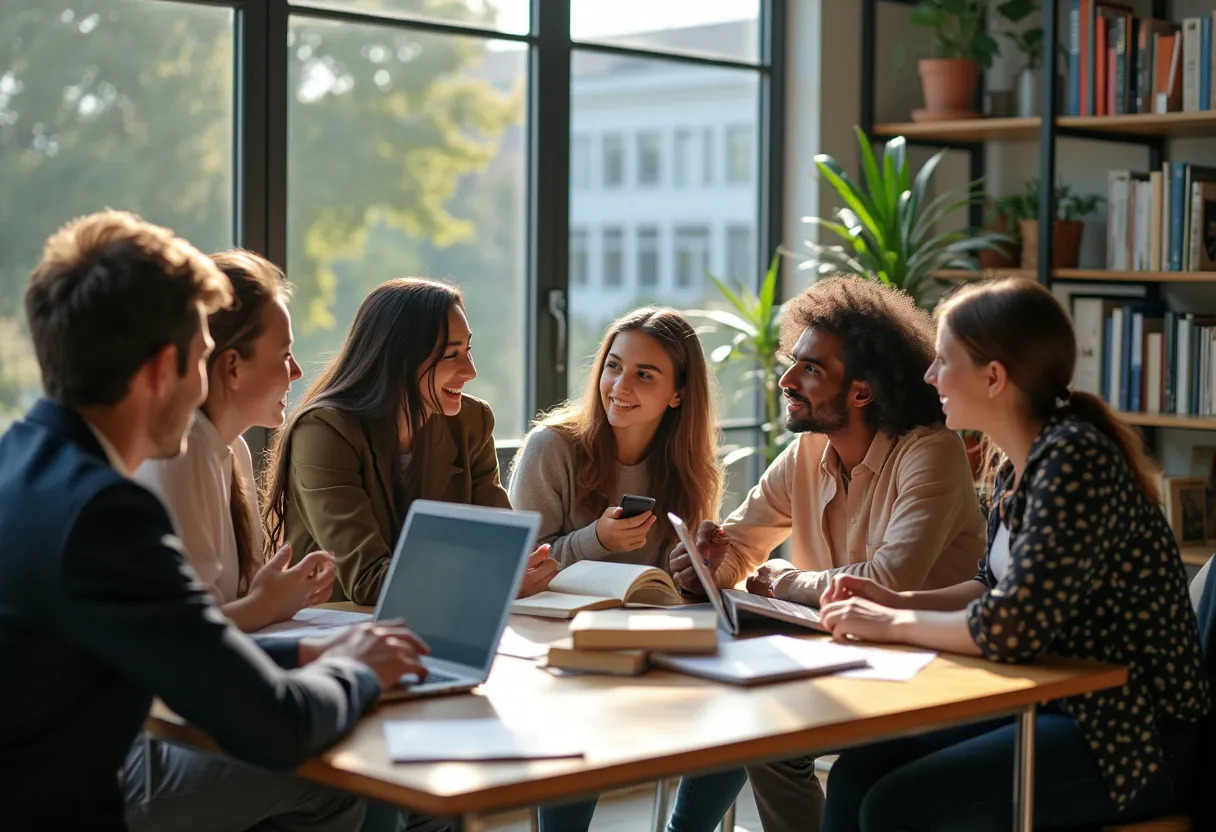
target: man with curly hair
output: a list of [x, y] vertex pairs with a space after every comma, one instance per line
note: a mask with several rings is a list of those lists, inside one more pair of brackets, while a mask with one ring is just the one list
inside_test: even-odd
[[[733, 587], [746, 576], [749, 592], [815, 606], [836, 573], [860, 574], [896, 591], [935, 589], [970, 579], [985, 551], [985, 527], [962, 440], [944, 426], [940, 400], [923, 378], [934, 357], [935, 329], [932, 320], [907, 294], [873, 281], [848, 276], [821, 280], [788, 303], [782, 315], [781, 347], [792, 363], [779, 382], [786, 402], [786, 426], [795, 436], [723, 525], [704, 521], [696, 531], [696, 544], [720, 587]], [[817, 829], [824, 799], [810, 757], [748, 768], [765, 832]], [[684, 591], [700, 594], [700, 585], [682, 545], [671, 552], [670, 571]], [[770, 553], [788, 538], [790, 560], [770, 559]]]

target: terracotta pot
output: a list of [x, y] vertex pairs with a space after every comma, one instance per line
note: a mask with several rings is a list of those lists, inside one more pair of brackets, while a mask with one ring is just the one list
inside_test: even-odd
[[[999, 242], [995, 244], [1001, 251], [987, 250], [981, 250], [978, 255], [978, 262], [981, 269], [1016, 268], [1021, 262], [1021, 244], [1020, 240], [1012, 243], [1006, 242]], [[984, 230], [998, 233], [1009, 234], [1016, 237], [1005, 214], [999, 214]]]
[[946, 120], [970, 118], [980, 115], [975, 109], [976, 92], [981, 68], [977, 61], [968, 59], [921, 59], [918, 63], [918, 71], [921, 78], [926, 107], [913, 113], [914, 120]]
[[[1051, 265], [1051, 269], [1074, 268], [1078, 265], [1084, 223], [1079, 220], [1055, 220], [1053, 224], [1053, 239]], [[1021, 264], [1023, 269], [1037, 270], [1038, 236], [1038, 220], [1022, 220], [1020, 224], [1022, 241], [1022, 255]]]

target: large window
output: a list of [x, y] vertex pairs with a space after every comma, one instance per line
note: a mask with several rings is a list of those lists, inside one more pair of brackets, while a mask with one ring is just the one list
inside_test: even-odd
[[523, 432], [523, 386], [517, 382], [525, 373], [525, 166], [523, 132], [527, 50], [508, 42], [394, 26], [354, 24], [307, 17], [291, 17], [289, 31], [287, 270], [297, 290], [293, 303], [304, 387], [342, 343], [360, 300], [376, 285], [399, 276], [420, 275], [453, 282], [464, 290], [479, 376], [467, 389], [493, 405], [498, 430], [509, 436]]
[[[0, 22], [0, 210], [0, 424], [32, 403], [40, 386], [21, 312], [22, 287], [46, 237], [66, 220], [108, 206], [133, 210], [178, 232], [207, 252], [239, 244], [282, 264], [295, 287], [292, 303], [299, 359], [309, 379], [336, 353], [366, 292], [391, 277], [418, 275], [451, 281], [464, 290], [480, 376], [469, 388], [494, 408], [499, 442], [519, 438], [533, 415], [583, 385], [583, 363], [610, 319], [642, 303], [725, 309], [706, 273], [755, 283], [755, 270], [734, 274], [772, 250], [780, 223], [780, 135], [764, 119], [780, 117], [784, 0], [715, 0], [711, 3], [659, 3], [641, 0], [4, 0]], [[736, 436], [755, 429], [758, 415], [746, 396], [723, 407]], [[733, 392], [745, 369], [728, 367], [719, 378]]]
[[107, 206], [134, 211], [152, 221], [172, 228], [207, 252], [233, 244], [234, 14], [230, 8], [139, 0], [6, 0], [0, 13], [0, 171], [0, 428], [24, 411], [41, 392], [40, 378], [25, 328], [21, 301], [28, 273], [38, 260], [44, 240], [64, 222]]

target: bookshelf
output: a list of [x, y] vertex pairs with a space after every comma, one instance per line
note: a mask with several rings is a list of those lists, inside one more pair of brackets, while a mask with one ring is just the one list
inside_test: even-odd
[[1190, 566], [1202, 567], [1213, 554], [1215, 547], [1209, 544], [1195, 544], [1191, 545], [1180, 546], [1180, 553], [1183, 563]]
[[1135, 412], [1119, 412], [1120, 417], [1129, 424], [1145, 427], [1216, 431], [1216, 417], [1192, 416], [1181, 416], [1170, 414]]
[[[1216, 111], [1102, 116], [1057, 116], [1054, 120], [1056, 131], [1063, 136], [1082, 134], [1098, 134], [1116, 139], [1157, 138], [1161, 139], [1216, 136]], [[1042, 121], [1040, 117], [983, 118], [938, 122], [903, 122], [877, 123], [873, 125], [873, 135], [886, 138], [902, 135], [910, 139], [948, 143], [1002, 141], [1038, 141], [1042, 131]]]
[[[1133, 283], [1195, 283], [1216, 285], [1216, 272], [1185, 272], [1119, 271], [1096, 269], [1052, 269], [1049, 274], [1052, 281], [1082, 281], [1108, 283], [1128, 282]], [[1012, 277], [1034, 279], [1038, 276], [1034, 270], [1015, 268], [1000, 268], [975, 271], [956, 269], [937, 270], [934, 275], [945, 280], [960, 281]]]

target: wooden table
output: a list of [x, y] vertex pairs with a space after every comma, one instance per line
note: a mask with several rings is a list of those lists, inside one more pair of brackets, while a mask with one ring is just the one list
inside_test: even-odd
[[[1094, 662], [1050, 660], [1031, 666], [1000, 665], [980, 659], [941, 655], [910, 682], [888, 682], [832, 677], [787, 682], [745, 689], [655, 670], [640, 677], [556, 676], [528, 661], [499, 655], [488, 682], [474, 695], [456, 695], [383, 705], [364, 718], [347, 738], [297, 771], [315, 781], [432, 815], [457, 817], [465, 831], [477, 827], [480, 815], [518, 807], [571, 800], [610, 789], [688, 773], [701, 773], [808, 753], [827, 752], [903, 735], [1011, 715], [1019, 722], [1013, 794], [1016, 830], [1031, 830], [1035, 703], [1123, 685], [1127, 670]], [[584, 759], [480, 763], [394, 764], [387, 759], [382, 726], [386, 720], [435, 720], [494, 716], [535, 726], [584, 741]], [[204, 734], [157, 703], [148, 728], [160, 738], [214, 748]], [[546, 643], [565, 635], [566, 623], [513, 615], [512, 626], [523, 635]]]

